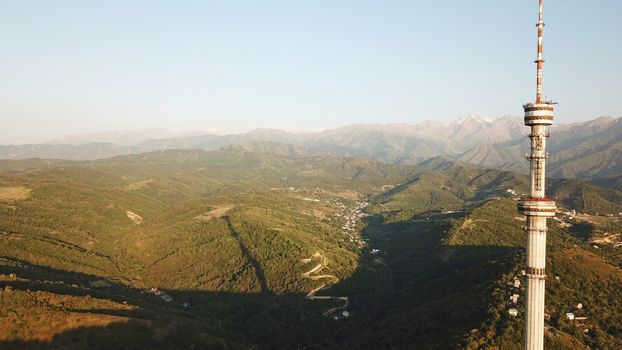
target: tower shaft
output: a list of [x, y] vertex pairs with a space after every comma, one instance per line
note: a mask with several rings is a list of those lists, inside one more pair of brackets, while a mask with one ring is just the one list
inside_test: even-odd
[[538, 41], [537, 62], [537, 83], [536, 102], [527, 104], [523, 106], [525, 114], [524, 118], [525, 124], [531, 128], [529, 136], [531, 142], [530, 153], [527, 158], [530, 163], [530, 194], [519, 201], [518, 208], [521, 213], [527, 216], [526, 225], [526, 267], [527, 283], [524, 332], [524, 342], [526, 350], [544, 350], [544, 325], [546, 265], [546, 246], [547, 218], [555, 215], [556, 209], [555, 201], [545, 197], [545, 172], [547, 155], [546, 150], [546, 143], [548, 135], [547, 127], [552, 124], [554, 107], [552, 103], [542, 100], [542, 66], [544, 61], [542, 57], [542, 37], [544, 24], [542, 17], [542, 4], [543, 0], [539, 0]]

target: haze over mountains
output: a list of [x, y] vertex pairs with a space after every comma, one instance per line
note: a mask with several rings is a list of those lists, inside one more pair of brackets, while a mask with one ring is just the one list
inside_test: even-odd
[[[211, 150], [234, 145], [248, 151], [261, 152], [275, 152], [282, 155], [315, 155], [352, 156], [394, 164], [416, 164], [427, 159], [440, 156], [482, 166], [526, 172], [528, 163], [522, 159], [529, 145], [525, 137], [527, 131], [520, 117], [505, 116], [493, 120], [470, 115], [451, 122], [428, 121], [417, 124], [358, 124], [317, 132], [291, 132], [278, 129], [257, 129], [244, 133], [225, 135], [218, 135], [205, 130], [196, 130], [181, 133], [160, 129], [117, 131], [72, 136], [42, 144], [0, 146], [0, 159], [18, 159], [33, 158], [79, 160], [89, 160], [168, 149], [192, 149]], [[603, 117], [586, 122], [555, 126], [551, 128], [549, 174], [555, 177], [598, 178], [613, 176], [622, 172], [622, 160], [619, 155], [622, 148], [622, 122], [620, 118]]]
[[175, 131], [159, 128], [149, 128], [151, 129], [119, 130], [112, 130], [100, 132], [67, 135], [61, 138], [51, 140], [43, 143], [48, 144], [68, 144], [79, 145], [91, 143], [112, 143], [120, 145], [133, 145], [151, 139], [156, 139], [176, 137], [188, 137], [206, 134], [215, 132], [214, 128], [205, 128], [182, 131]]

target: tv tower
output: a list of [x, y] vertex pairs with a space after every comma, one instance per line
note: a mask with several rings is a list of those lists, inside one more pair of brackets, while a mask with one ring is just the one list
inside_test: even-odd
[[530, 163], [530, 194], [518, 201], [518, 210], [527, 217], [526, 224], [527, 245], [526, 250], [526, 267], [527, 283], [524, 331], [524, 342], [526, 350], [542, 350], [544, 341], [544, 317], [546, 245], [547, 218], [555, 216], [556, 208], [555, 200], [545, 197], [545, 163], [548, 156], [546, 152], [547, 128], [552, 124], [553, 118], [554, 102], [542, 100], [542, 68], [544, 61], [542, 55], [542, 37], [544, 25], [542, 14], [542, 6], [543, 0], [539, 0], [538, 41], [537, 58], [535, 62], [537, 66], [537, 87], [535, 103], [524, 104], [524, 119], [525, 125], [530, 127], [531, 153], [527, 157]]

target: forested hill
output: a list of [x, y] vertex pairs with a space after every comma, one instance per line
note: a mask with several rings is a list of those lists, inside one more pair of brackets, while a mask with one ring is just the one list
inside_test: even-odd
[[[440, 172], [425, 173], [401, 188], [375, 197], [368, 211], [374, 214], [364, 231], [371, 243], [381, 253], [362, 256], [368, 264], [358, 270], [348, 287], [362, 292], [359, 298], [367, 301], [359, 306], [364, 330], [342, 342], [335, 348], [383, 348], [406, 349], [413, 344], [425, 344], [425, 348], [440, 349], [456, 348], [465, 349], [521, 349], [525, 291], [524, 286], [524, 219], [516, 211], [516, 197], [508, 188], [521, 194], [526, 182], [521, 176], [495, 171], [481, 172], [462, 167]], [[547, 320], [546, 349], [617, 348], [621, 346], [622, 318], [618, 301], [622, 294], [622, 255], [620, 248], [622, 221], [619, 216], [574, 214], [569, 211], [578, 210], [571, 194], [578, 187], [592, 196], [606, 195], [604, 190], [567, 181], [555, 183], [552, 193], [560, 198], [559, 205], [562, 213], [549, 222], [547, 273]], [[612, 201], [602, 198], [613, 211], [621, 208], [618, 196]], [[572, 311], [581, 321], [570, 321], [565, 316]], [[518, 309], [518, 318], [509, 314], [510, 308]], [[519, 302], [513, 303], [510, 299], [515, 293]], [[375, 283], [372, 289], [363, 288], [368, 283]], [[515, 280], [522, 282], [517, 288]]]
[[[0, 348], [14, 349], [61, 348], [105, 348], [168, 349], [172, 348], [291, 349], [407, 349], [418, 343], [434, 349], [475, 348], [480, 344], [506, 349], [520, 343], [520, 319], [507, 316], [509, 291], [524, 296], [524, 290], [506, 287], [520, 271], [524, 236], [512, 193], [525, 193], [527, 180], [523, 175], [435, 159], [417, 166], [397, 166], [363, 159], [320, 156], [299, 156], [283, 151], [250, 152], [246, 147], [235, 146], [213, 151], [163, 151], [81, 162], [30, 160], [0, 160]], [[564, 212], [576, 211], [572, 218], [565, 214], [551, 222], [549, 296], [550, 331], [547, 336], [550, 348], [570, 349], [582, 344], [598, 348], [619, 348], [622, 309], [619, 301], [621, 253], [617, 247], [621, 225], [616, 213], [622, 211], [621, 192], [574, 180], [554, 180], [548, 185]], [[577, 302], [583, 302], [584, 325], [563, 320], [563, 315]]]

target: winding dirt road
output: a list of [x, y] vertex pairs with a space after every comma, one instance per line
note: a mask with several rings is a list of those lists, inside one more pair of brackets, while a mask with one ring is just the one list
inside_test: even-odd
[[332, 285], [340, 281], [338, 277], [328, 274], [319, 275], [317, 274], [328, 265], [328, 258], [319, 252], [315, 252], [310, 258], [302, 259], [301, 262], [306, 264], [315, 260], [319, 260], [318, 264], [308, 271], [301, 274], [304, 277], [313, 280], [327, 279], [328, 281], [313, 289], [307, 294], [305, 298], [311, 300], [338, 300], [343, 302], [343, 305], [329, 309], [322, 314], [328, 316], [339, 310], [346, 309], [349, 304], [349, 297], [345, 296], [321, 296], [315, 295], [321, 291], [327, 289]]

